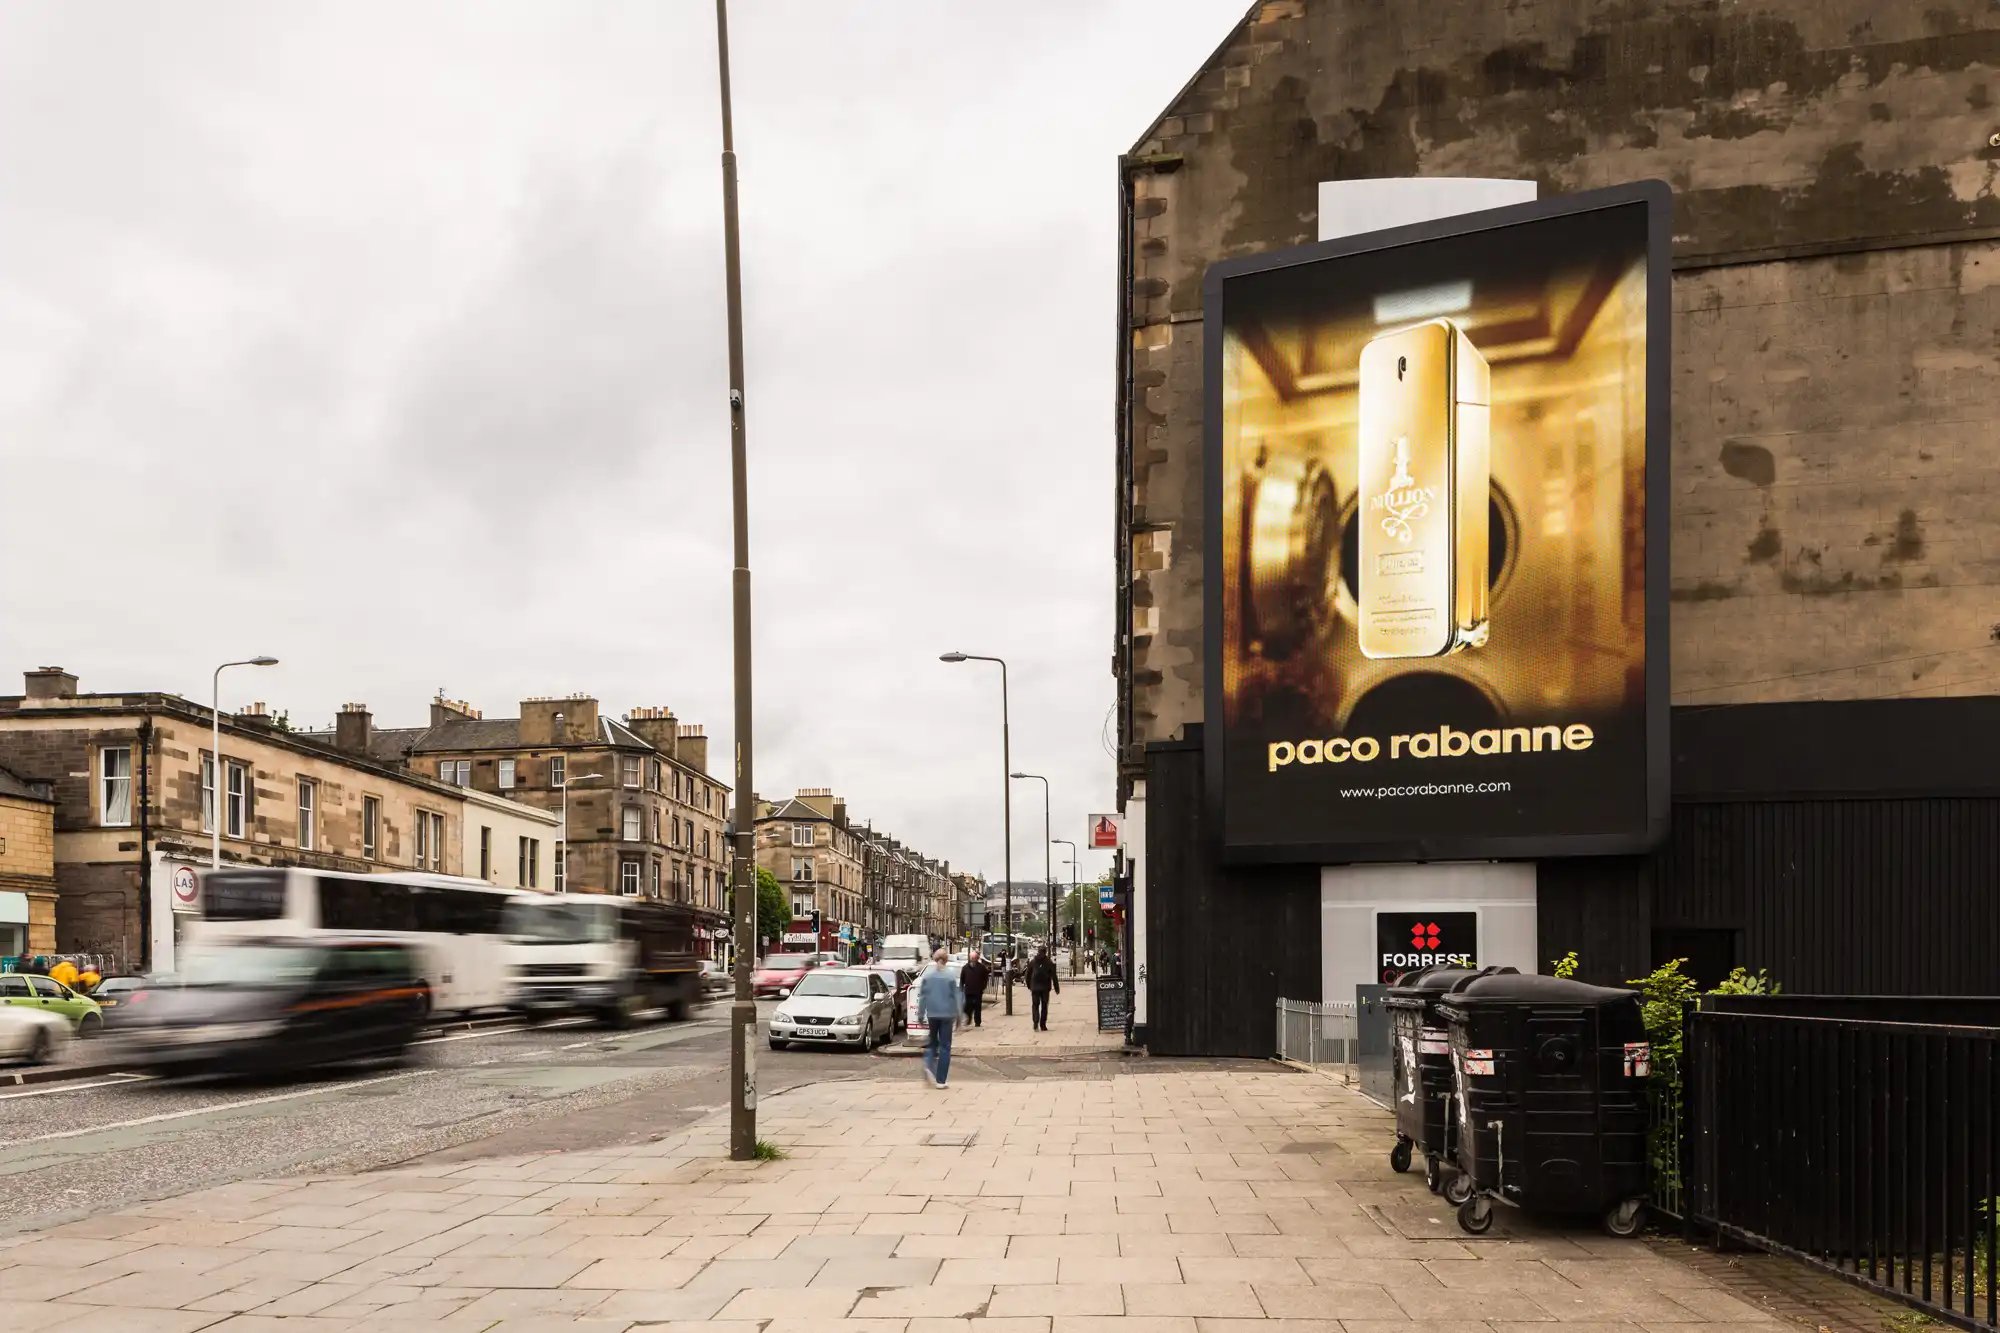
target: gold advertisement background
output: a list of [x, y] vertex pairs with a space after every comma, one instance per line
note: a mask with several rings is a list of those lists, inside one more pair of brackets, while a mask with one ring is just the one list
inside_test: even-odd
[[1451, 703], [1454, 724], [1588, 718], [1644, 706], [1646, 269], [1643, 254], [1580, 255], [1548, 272], [1474, 283], [1471, 306], [1451, 313], [1492, 368], [1492, 634], [1486, 646], [1437, 658], [1370, 660], [1358, 649], [1352, 581], [1359, 348], [1397, 321], [1379, 319], [1372, 298], [1317, 312], [1231, 310], [1223, 350], [1224, 701], [1229, 721], [1279, 721], [1335, 735], [1374, 703], [1401, 713], [1397, 692], [1414, 684]]

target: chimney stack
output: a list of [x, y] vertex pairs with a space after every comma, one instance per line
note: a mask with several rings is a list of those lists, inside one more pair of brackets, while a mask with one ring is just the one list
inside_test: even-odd
[[236, 713], [235, 720], [242, 725], [271, 730], [274, 721], [268, 712], [265, 702], [257, 701], [250, 704]]
[[705, 727], [700, 724], [681, 724], [678, 729], [677, 756], [681, 762], [704, 774], [708, 774], [708, 740], [705, 735]]
[[335, 747], [342, 752], [364, 757], [368, 756], [372, 725], [372, 715], [364, 703], [347, 703], [339, 710], [335, 722]]
[[58, 666], [47, 666], [24, 673], [26, 697], [32, 700], [63, 700], [76, 698], [78, 677]]
[[598, 702], [592, 696], [577, 694], [564, 698], [540, 697], [523, 700], [520, 705], [519, 726], [519, 742], [528, 747], [599, 743]]
[[456, 720], [477, 720], [483, 715], [466, 701], [446, 699], [441, 690], [431, 703], [430, 716], [430, 726], [435, 727]]
[[642, 707], [632, 709], [626, 716], [626, 725], [645, 742], [669, 757], [678, 757], [678, 741], [679, 725], [669, 707]]

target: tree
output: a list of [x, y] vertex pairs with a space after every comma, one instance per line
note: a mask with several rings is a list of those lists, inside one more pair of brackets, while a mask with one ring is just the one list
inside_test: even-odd
[[1112, 925], [1099, 906], [1099, 887], [1109, 876], [1100, 878], [1099, 884], [1081, 886], [1073, 893], [1065, 894], [1058, 922], [1058, 928], [1075, 925], [1078, 919], [1078, 897], [1082, 899], [1082, 917], [1084, 934], [1079, 937], [1078, 944], [1087, 947], [1090, 930], [1095, 930], [1095, 946], [1101, 948], [1109, 945], [1115, 937]]
[[781, 941], [791, 922], [791, 905], [789, 896], [771, 871], [759, 867], [756, 873], [758, 889], [757, 910], [759, 946], [768, 940], [774, 944]]

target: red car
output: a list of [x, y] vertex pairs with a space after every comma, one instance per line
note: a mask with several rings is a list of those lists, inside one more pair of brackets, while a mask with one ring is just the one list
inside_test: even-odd
[[817, 955], [808, 953], [766, 955], [752, 975], [753, 994], [757, 998], [784, 998], [789, 996], [793, 987], [801, 977], [818, 965]]

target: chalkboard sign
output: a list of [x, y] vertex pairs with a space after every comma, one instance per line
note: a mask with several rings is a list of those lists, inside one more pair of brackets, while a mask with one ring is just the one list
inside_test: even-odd
[[1126, 1027], [1129, 1010], [1129, 997], [1123, 978], [1098, 978], [1096, 985], [1098, 1027], [1100, 1031], [1111, 1030], [1123, 1031]]

